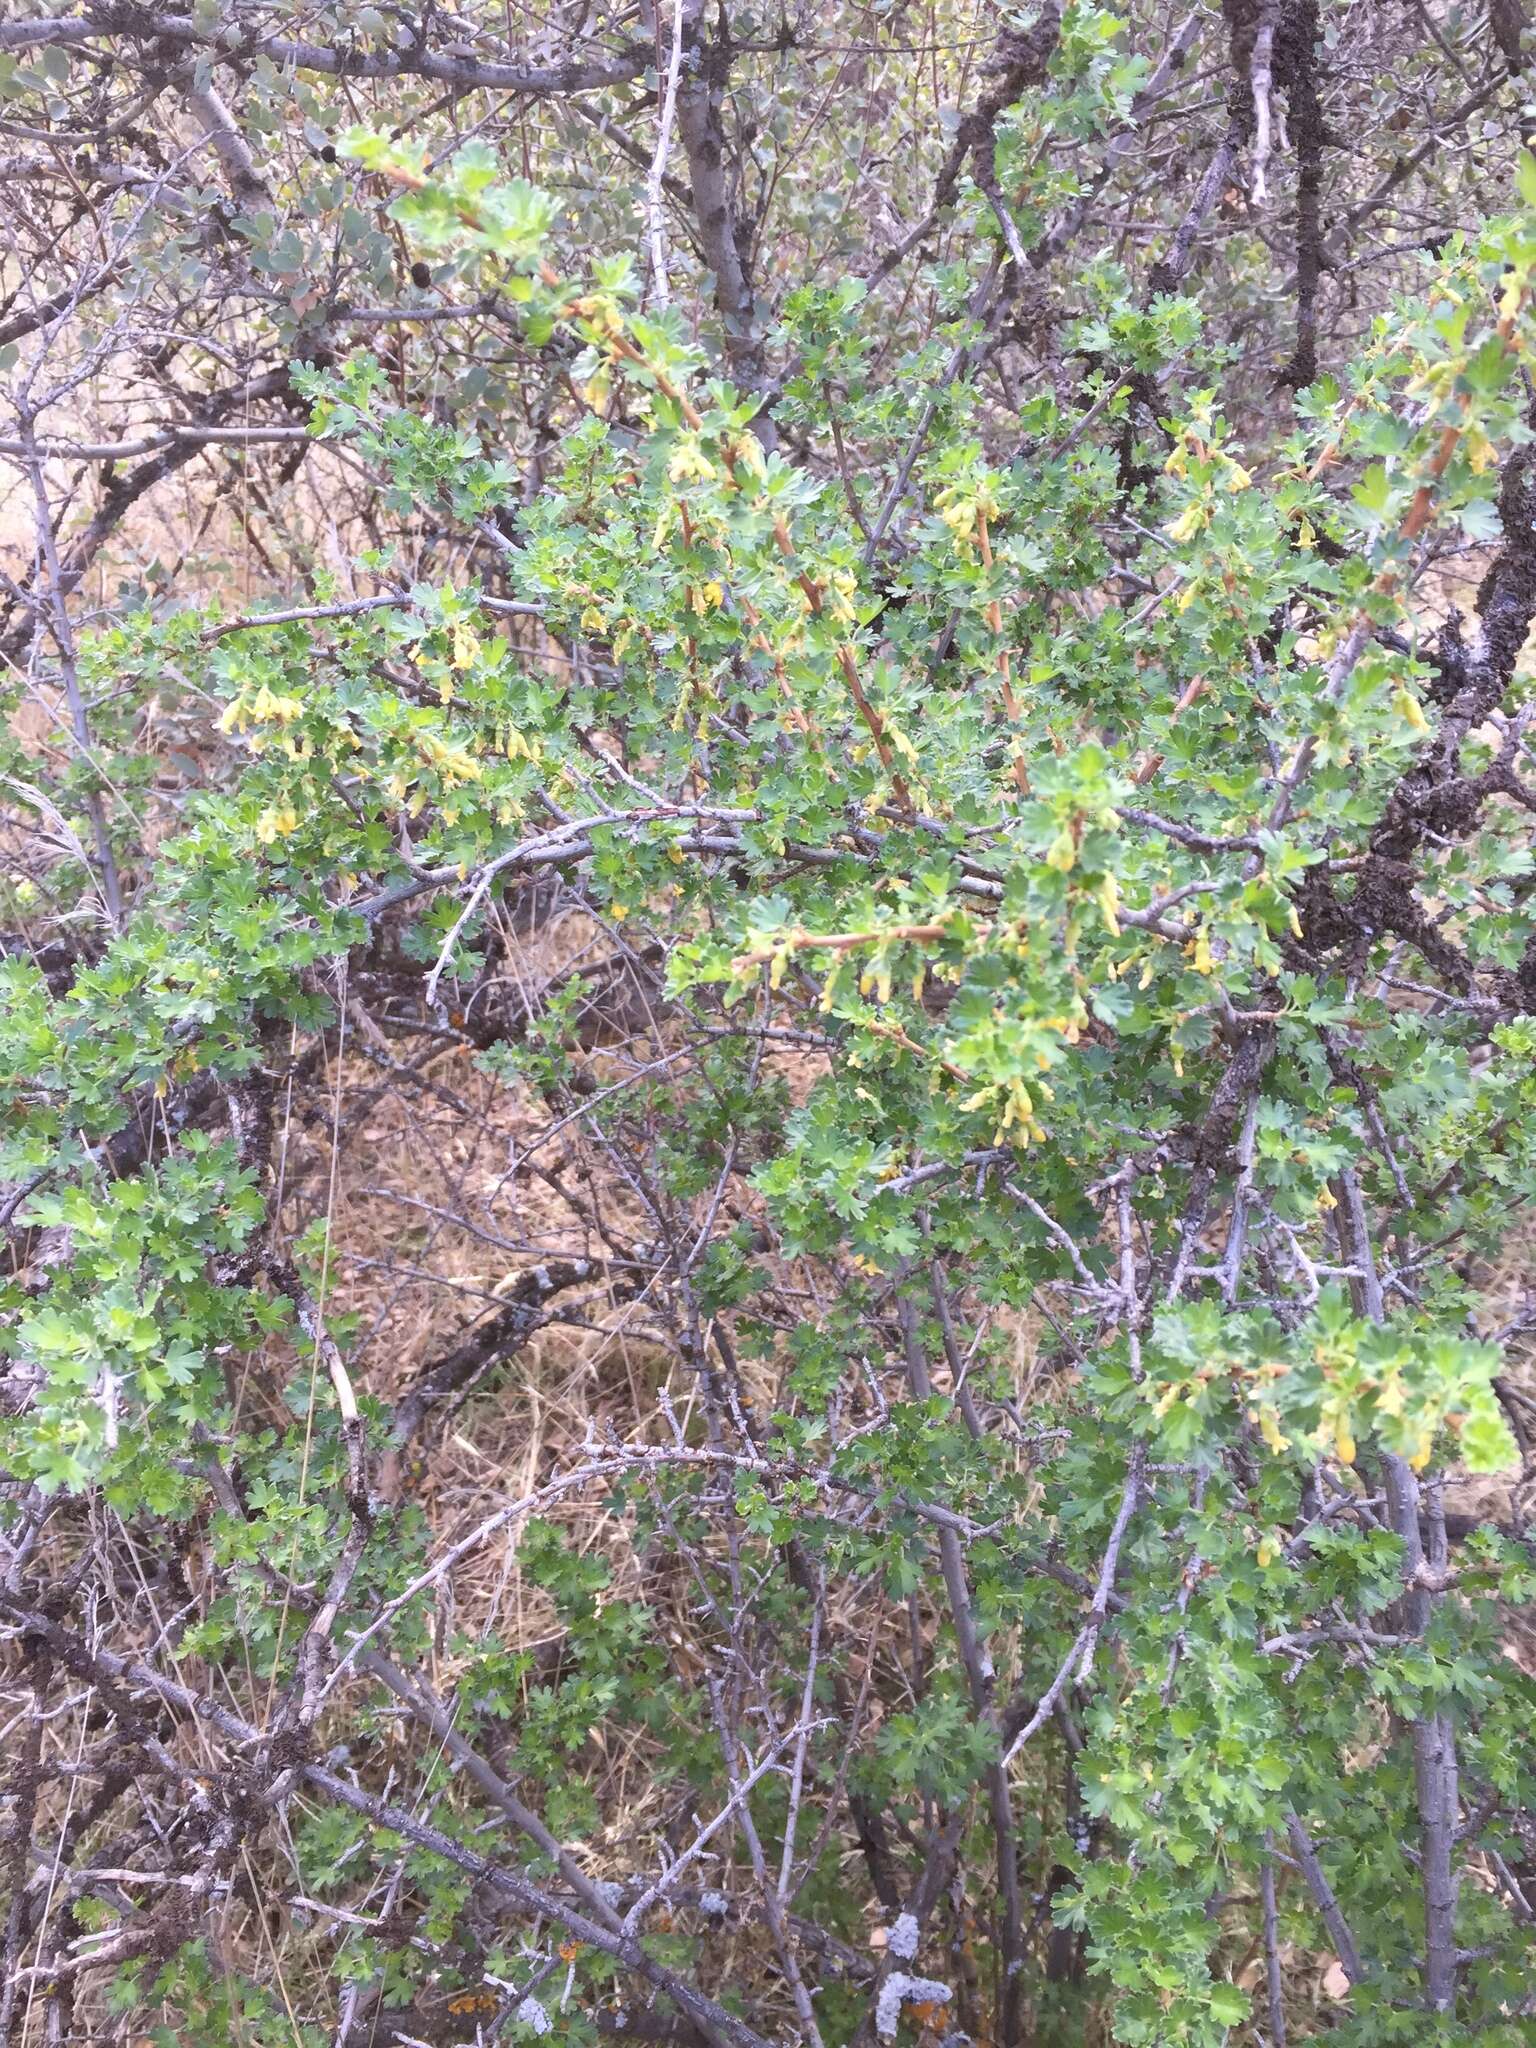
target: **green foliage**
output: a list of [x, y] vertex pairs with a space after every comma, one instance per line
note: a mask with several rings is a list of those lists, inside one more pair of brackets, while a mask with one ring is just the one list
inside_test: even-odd
[[[627, 257], [558, 272], [559, 207], [476, 142], [430, 170], [426, 149], [352, 129], [342, 154], [396, 188], [389, 219], [459, 282], [505, 294], [524, 349], [556, 349], [581, 409], [532, 494], [486, 432], [402, 404], [379, 357], [295, 369], [314, 432], [366, 466], [390, 511], [496, 535], [510, 599], [434, 569], [375, 610], [279, 624], [133, 609], [81, 643], [86, 681], [116, 668], [140, 701], [174, 675], [223, 752], [142, 864], [130, 914], [62, 988], [8, 961], [0, 1054], [9, 1092], [0, 1181], [31, 1184], [15, 1216], [59, 1253], [0, 1291], [1, 1344], [26, 1392], [0, 1423], [5, 1471], [46, 1498], [101, 1492], [123, 1516], [204, 1517], [223, 1590], [178, 1637], [178, 1655], [302, 1689], [308, 1623], [359, 1514], [350, 1461], [391, 1437], [383, 1406], [345, 1413], [345, 1319], [324, 1312], [330, 1237], [291, 1287], [259, 1259], [268, 1190], [242, 1145], [170, 1124], [126, 1166], [112, 1148], [201, 1086], [231, 1102], [291, 1044], [345, 1013], [330, 993], [396, 914], [398, 954], [445, 987], [478, 974], [511, 881], [576, 871], [595, 927], [656, 935], [687, 1070], [662, 1057], [577, 1108], [651, 1220], [693, 1219], [665, 1256], [680, 1347], [703, 1388], [728, 1342], [777, 1377], [769, 1415], [691, 1408], [615, 1486], [638, 1546], [679, 1558], [718, 1670], [679, 1669], [655, 1608], [550, 1520], [520, 1523], [515, 1570], [555, 1615], [554, 1661], [449, 1630], [431, 1604], [425, 1517], [378, 1503], [327, 1630], [346, 1646], [387, 1613], [390, 1653], [449, 1658], [454, 1725], [562, 1844], [602, 1840], [597, 1755], [644, 1739], [656, 1793], [709, 1812], [735, 1797], [757, 1832], [721, 1837], [727, 1873], [776, 1864], [791, 1824], [782, 1768], [745, 1802], [717, 1748], [721, 1690], [840, 1595], [911, 1611], [914, 1674], [847, 1758], [816, 1711], [871, 1675], [856, 1627], [804, 1680], [794, 1657], [750, 1704], [764, 1747], [807, 1706], [811, 1836], [851, 1787], [901, 1842], [973, 1832], [996, 1782], [1041, 1792], [1028, 1850], [1057, 1872], [1035, 1917], [1082, 1934], [1121, 2042], [1216, 2048], [1251, 2019], [1235, 1929], [1295, 1812], [1315, 1832], [1370, 1968], [1339, 2039], [1406, 2040], [1424, 1940], [1402, 1915], [1423, 1861], [1415, 1729], [1452, 1716], [1464, 1775], [1500, 1826], [1533, 1804], [1529, 1672], [1501, 1649], [1500, 1603], [1529, 1596], [1529, 1554], [1494, 1537], [1406, 1578], [1424, 1487], [1517, 1464], [1477, 1273], [1535, 1194], [1529, 793], [1418, 832], [1413, 802], [1465, 738], [1467, 783], [1498, 758], [1509, 674], [1449, 739], [1459, 678], [1421, 629], [1413, 586], [1423, 534], [1499, 539], [1501, 483], [1525, 457], [1536, 243], [1529, 160], [1516, 211], [1449, 241], [1277, 438], [1255, 447], [1223, 397], [1225, 357], [1186, 296], [1141, 296], [1108, 256], [1080, 266], [1062, 316], [1085, 381], [1023, 400], [1015, 455], [999, 455], [977, 380], [943, 368], [984, 330], [973, 303], [996, 223], [973, 184], [960, 197], [983, 223], [932, 286], [944, 318], [888, 372], [858, 280], [803, 285], [783, 301], [783, 434], [866, 447], [878, 492], [769, 447], [680, 307], [646, 301]], [[1108, 13], [1073, 7], [1043, 81], [1008, 109], [992, 166], [1027, 251], [1085, 188], [1071, 145], [1114, 135], [1146, 77]], [[476, 1881], [444, 1852], [323, 1804], [294, 1828], [302, 1877], [322, 1900], [367, 1879], [409, 1889], [444, 1983], [472, 1991]], [[171, 2009], [154, 2040], [320, 2040], [194, 1941], [119, 1978], [117, 2004]], [[1414, 2016], [1414, 2040], [1514, 2041], [1532, 1937], [1487, 1886], [1464, 1886], [1460, 2008]], [[573, 1101], [588, 981], [577, 971], [484, 1070]], [[1059, 1367], [1026, 1416], [1003, 1395], [1003, 1341], [951, 1329], [951, 1287], [973, 1315], [1050, 1316]], [[419, 1761], [410, 1795], [459, 1848], [504, 1825], [443, 1744]], [[1051, 1765], [1005, 1757], [1001, 1706], [1023, 1727], [1054, 1683], [1082, 1815], [1044, 1817]], [[89, 874], [88, 799], [148, 776], [122, 707], [95, 781], [75, 763], [48, 792]], [[420, 1971], [409, 1944], [371, 1927], [338, 1968], [403, 2007]], [[876, 562], [868, 525], [905, 446], [911, 502], [896, 566]], [[986, 1973], [1007, 1973], [995, 1874], [966, 1855]], [[285, 1344], [284, 1420], [251, 1421], [241, 1373]], [[569, 1959], [572, 2039], [615, 1973], [596, 1947]], [[1153, 564], [1136, 603], [1105, 602], [1133, 526]], [[1284, 1894], [1286, 1938], [1322, 1950], [1318, 1903], [1298, 1880]], [[835, 1989], [819, 2002], [828, 2047], [857, 2036], [861, 2003]], [[688, 1927], [647, 1933], [652, 1961], [693, 1966]], [[815, 1060], [795, 1081], [764, 1064], [774, 1031]], [[253, 261], [276, 275], [302, 260], [252, 225]], [[509, 1941], [485, 1966], [520, 1993], [533, 1971]], [[551, 1882], [557, 1861], [519, 1840], [507, 1868]], [[562, 670], [504, 627], [537, 617]], [[1407, 1525], [1375, 1509], [1411, 1487]]]

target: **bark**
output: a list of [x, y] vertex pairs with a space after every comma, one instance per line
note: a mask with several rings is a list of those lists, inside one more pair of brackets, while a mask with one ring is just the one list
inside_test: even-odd
[[[723, 107], [732, 61], [726, 30], [713, 37], [701, 32], [703, 8], [699, 0], [676, 0], [686, 7], [687, 62], [677, 92], [677, 128], [689, 166], [695, 218], [702, 252], [714, 278], [714, 299], [723, 324], [725, 356], [731, 375], [743, 392], [760, 395], [764, 389], [762, 337], [749, 267], [749, 249], [734, 207], [726, 158]], [[754, 423], [759, 438], [770, 451], [778, 437], [766, 413]]]

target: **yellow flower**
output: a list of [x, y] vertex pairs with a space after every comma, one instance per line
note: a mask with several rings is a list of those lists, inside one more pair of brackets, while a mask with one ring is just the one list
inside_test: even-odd
[[696, 436], [689, 435], [681, 438], [669, 463], [669, 477], [675, 484], [691, 480], [710, 481], [715, 478], [716, 471], [703, 452]]
[[969, 541], [975, 531], [979, 507], [974, 496], [964, 493], [959, 485], [949, 485], [939, 492], [935, 502], [939, 515], [957, 541]]
[[441, 739], [432, 733], [423, 731], [415, 735], [416, 744], [424, 759], [437, 769], [448, 783], [480, 780], [482, 773], [481, 766], [464, 748]]
[[1261, 1434], [1267, 1446], [1278, 1455], [1289, 1448], [1289, 1440], [1281, 1430], [1277, 1411], [1271, 1404], [1264, 1404], [1258, 1411], [1258, 1421]]
[[1033, 1101], [1029, 1091], [1019, 1080], [1010, 1083], [1001, 1120], [1002, 1127], [1005, 1131], [1016, 1122], [1028, 1127], [1033, 1118]]
[[1475, 474], [1484, 474], [1497, 463], [1497, 452], [1485, 432], [1479, 426], [1473, 425], [1467, 428], [1463, 436], [1462, 448], [1470, 467]]
[[753, 434], [748, 432], [730, 444], [725, 451], [733, 464], [743, 466], [756, 478], [760, 480], [766, 475], [766, 464], [761, 447]]
[[297, 830], [299, 822], [298, 814], [290, 804], [265, 809], [257, 820], [256, 835], [261, 844], [270, 844], [279, 837], [288, 836]]
[[1066, 873], [1072, 869], [1076, 860], [1076, 843], [1070, 828], [1064, 827], [1053, 841], [1045, 856], [1046, 864], [1059, 872]]
[[1192, 502], [1176, 520], [1170, 523], [1166, 529], [1169, 539], [1177, 543], [1189, 541], [1206, 526], [1209, 516], [1206, 507], [1198, 502]]
[[1405, 687], [1400, 687], [1394, 694], [1394, 705], [1414, 732], [1421, 734], [1429, 732], [1429, 723], [1415, 695]]
[[1122, 934], [1118, 916], [1119, 896], [1117, 878], [1111, 873], [1105, 875], [1098, 891], [1098, 901], [1108, 929], [1112, 936], [1118, 937]]
[[499, 729], [497, 737], [502, 751], [508, 760], [526, 759], [536, 762], [540, 757], [541, 750], [537, 741], [531, 741], [517, 728], [509, 722]]
[[301, 716], [304, 708], [302, 701], [292, 697], [275, 695], [266, 685], [261, 685], [250, 707], [250, 715], [257, 720], [270, 720], [283, 724], [289, 723]]

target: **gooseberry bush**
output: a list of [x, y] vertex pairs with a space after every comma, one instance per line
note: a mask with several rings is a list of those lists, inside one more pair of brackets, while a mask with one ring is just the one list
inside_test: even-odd
[[[1536, 1576], [1518, 1485], [1533, 1423], [1524, 1266], [1536, 1176], [1535, 700], [1523, 651], [1536, 606], [1536, 164], [1509, 134], [1488, 204], [1418, 249], [1317, 361], [1319, 8], [1231, 6], [1209, 25], [1228, 127], [1147, 279], [1114, 246], [1073, 239], [1179, 62], [1094, 7], [1024, 9], [971, 111], [942, 125], [928, 327], [889, 358], [888, 270], [791, 279], [769, 324], [712, 252], [703, 14], [662, 8], [638, 71], [678, 129], [722, 327], [669, 285], [657, 203], [591, 248], [560, 195], [482, 137], [431, 148], [387, 119], [325, 118], [326, 150], [391, 249], [496, 315], [551, 397], [536, 464], [510, 458], [489, 397], [434, 399], [387, 350], [286, 331], [287, 442], [362, 478], [384, 516], [344, 567], [311, 549], [304, 591], [183, 602], [174, 575], [94, 605], [58, 545], [36, 362], [15, 358], [16, 454], [43, 511], [5, 786], [50, 861], [12, 876], [4, 987], [3, 1623], [11, 1661], [6, 2041], [811, 2043], [1527, 2042], [1536, 1956]], [[402, 1270], [429, 1264], [443, 1220], [471, 1229], [499, 1275], [400, 1366], [388, 1297], [360, 1293], [335, 1180], [386, 1096], [430, 1099], [440, 1136], [484, 1117], [476, 1088], [520, 1106], [483, 1197], [390, 1242]], [[1188, 268], [1227, 183], [1251, 207], [1295, 153], [1302, 311], [1287, 388], [1254, 368]], [[359, 11], [354, 41], [272, 45], [238, 8], [235, 40], [197, 58], [200, 16], [22, 24], [23, 55], [159, 33], [206, 102], [210, 62], [373, 80], [424, 44]], [[558, 1443], [539, 1431], [539, 1347], [564, 1322], [604, 1356], [631, 1331], [644, 1356]], [[1012, 391], [1004, 433], [989, 373], [1027, 321], [1050, 322], [1058, 367]], [[216, 148], [269, 259], [278, 224], [238, 181], [277, 178]], [[40, 747], [19, 713], [41, 690], [65, 740]], [[535, 966], [559, 921], [584, 935], [573, 966]], [[645, 185], [665, 198], [666, 127]]]

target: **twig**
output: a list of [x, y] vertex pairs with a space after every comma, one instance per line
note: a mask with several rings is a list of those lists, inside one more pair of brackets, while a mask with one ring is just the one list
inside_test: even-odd
[[645, 201], [652, 288], [659, 303], [664, 306], [670, 302], [670, 291], [667, 270], [663, 184], [676, 114], [683, 36], [684, 0], [673, 0], [672, 41], [655, 149], [646, 180]]

